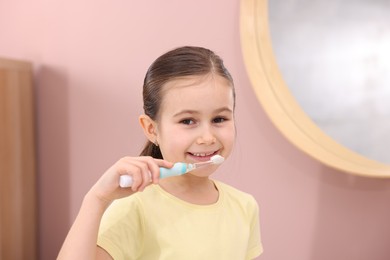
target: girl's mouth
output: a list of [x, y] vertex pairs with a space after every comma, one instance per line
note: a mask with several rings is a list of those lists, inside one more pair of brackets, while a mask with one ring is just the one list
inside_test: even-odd
[[195, 161], [200, 161], [198, 162], [206, 161], [210, 160], [211, 157], [219, 153], [217, 152], [219, 151], [214, 151], [212, 152], [203, 152], [191, 153], [189, 152], [188, 154], [191, 159]]

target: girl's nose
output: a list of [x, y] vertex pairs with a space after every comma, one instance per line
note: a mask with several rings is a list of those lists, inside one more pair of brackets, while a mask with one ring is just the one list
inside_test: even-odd
[[205, 127], [202, 132], [199, 136], [197, 140], [197, 144], [204, 144], [208, 145], [213, 144], [216, 142], [216, 139], [214, 135], [209, 127]]

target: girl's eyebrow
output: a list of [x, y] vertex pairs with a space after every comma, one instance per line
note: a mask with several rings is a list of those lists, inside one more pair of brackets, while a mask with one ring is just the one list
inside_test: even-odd
[[[173, 117], [176, 117], [181, 116], [185, 114], [189, 114], [193, 115], [200, 114], [200, 112], [195, 110], [185, 109], [186, 110], [179, 111], [179, 112], [174, 114]], [[233, 110], [228, 107], [222, 107], [213, 111], [213, 113], [217, 114], [223, 112], [233, 113]]]
[[231, 108], [227, 107], [224, 107], [217, 109], [213, 112], [218, 113], [224, 112], [233, 113], [233, 110]]
[[186, 110], [179, 111], [179, 112], [174, 114], [173, 117], [177, 117], [185, 114], [199, 114], [199, 112], [194, 110], [190, 110], [186, 109]]

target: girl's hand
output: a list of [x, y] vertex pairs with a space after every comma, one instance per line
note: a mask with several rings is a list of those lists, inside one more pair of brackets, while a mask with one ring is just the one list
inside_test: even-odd
[[[108, 205], [114, 200], [128, 196], [136, 192], [144, 190], [146, 186], [152, 184], [157, 184], [159, 179], [159, 167], [172, 168], [173, 163], [160, 159], [155, 159], [148, 156], [142, 157], [124, 157], [118, 161], [105, 172], [88, 193], [97, 198], [102, 202]], [[132, 186], [128, 188], [121, 188], [119, 185], [119, 180], [121, 175], [130, 175], [133, 180]]]

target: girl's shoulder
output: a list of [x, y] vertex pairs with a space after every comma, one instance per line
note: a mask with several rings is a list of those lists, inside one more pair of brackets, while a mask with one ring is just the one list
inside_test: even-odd
[[254, 197], [250, 194], [246, 192], [240, 190], [232, 186], [222, 182], [221, 181], [213, 180], [217, 188], [223, 195], [226, 199], [226, 200], [240, 204], [240, 205], [253, 206], [257, 207], [257, 202]]
[[111, 204], [106, 211], [106, 212], [115, 211], [119, 211], [123, 215], [129, 214], [131, 212], [141, 211], [145, 200], [147, 201], [156, 197], [156, 189], [152, 186], [156, 186], [155, 185], [151, 185], [147, 187], [146, 187], [144, 191], [142, 192], [138, 192], [131, 195], [123, 198], [117, 199], [111, 203]]

